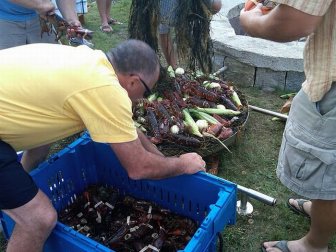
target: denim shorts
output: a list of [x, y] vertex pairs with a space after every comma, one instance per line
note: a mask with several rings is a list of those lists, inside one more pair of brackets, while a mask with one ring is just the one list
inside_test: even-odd
[[0, 140], [0, 209], [13, 209], [22, 206], [27, 203], [35, 197], [38, 192], [38, 188], [31, 177], [23, 168], [21, 164], [18, 160], [17, 154], [13, 148], [8, 144]]
[[310, 199], [332, 200], [336, 200], [336, 83], [334, 82], [329, 91], [322, 100], [316, 103], [309, 100], [307, 95], [302, 90], [294, 97], [286, 125], [280, 150], [277, 171], [277, 175], [283, 184], [296, 193]]
[[[170, 30], [171, 27], [175, 27], [176, 23], [177, 16], [177, 9], [181, 0], [160, 0], [160, 19], [159, 30], [159, 34], [167, 34]], [[212, 3], [217, 0], [203, 0], [204, 4], [210, 9], [211, 9]]]

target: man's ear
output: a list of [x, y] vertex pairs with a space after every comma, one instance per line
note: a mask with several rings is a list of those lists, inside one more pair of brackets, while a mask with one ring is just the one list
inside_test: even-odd
[[129, 75], [128, 78], [126, 86], [127, 84], [128, 86], [128, 88], [133, 89], [134, 89], [134, 86], [137, 85], [137, 84], [139, 80], [137, 76], [135, 75]]
[[124, 88], [128, 90], [130, 90], [134, 88], [134, 84], [135, 86], [137, 81], [136, 79], [136, 76], [134, 75], [124, 74], [126, 75], [121, 74], [119, 75], [118, 76], [119, 81]]

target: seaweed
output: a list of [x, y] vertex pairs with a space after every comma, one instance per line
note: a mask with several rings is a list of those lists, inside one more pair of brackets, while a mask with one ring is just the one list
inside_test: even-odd
[[[197, 69], [201, 69], [204, 73], [208, 74], [212, 72], [212, 64], [213, 48], [212, 41], [210, 37], [210, 23], [212, 15], [208, 8], [203, 2], [203, 0], [197, 0], [179, 1], [176, 16], [177, 16], [175, 28], [176, 39], [175, 39], [178, 57], [181, 61], [186, 62], [190, 70], [194, 71]], [[155, 0], [132, 0], [128, 28], [130, 38], [142, 40], [147, 43], [157, 52], [159, 51], [157, 33], [160, 11], [159, 1]]]
[[143, 41], [150, 45], [157, 53], [158, 49], [158, 42], [156, 33], [157, 33], [158, 22], [159, 12], [159, 1], [155, 0], [133, 0], [131, 4], [130, 11], [128, 30], [129, 34], [129, 38], [134, 39], [138, 39]]

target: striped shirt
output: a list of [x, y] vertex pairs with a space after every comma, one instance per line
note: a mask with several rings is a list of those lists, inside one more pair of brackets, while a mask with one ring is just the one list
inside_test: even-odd
[[306, 81], [303, 83], [302, 88], [312, 102], [316, 102], [322, 99], [325, 94], [331, 89], [332, 82], [336, 81], [336, 0], [272, 0], [275, 2], [288, 5], [305, 13], [316, 16], [323, 16], [322, 21], [313, 33], [309, 36], [305, 46], [304, 55], [304, 68], [306, 77]]

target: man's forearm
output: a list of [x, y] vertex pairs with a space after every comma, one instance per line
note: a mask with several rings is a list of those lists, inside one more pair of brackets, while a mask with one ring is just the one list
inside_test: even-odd
[[34, 168], [40, 163], [45, 160], [49, 152], [50, 144], [42, 146], [38, 147], [37, 147], [33, 149], [25, 151], [21, 159], [21, 163], [23, 167], [26, 172], [29, 172]]
[[76, 10], [76, 1], [74, 0], [57, 0], [57, 6], [59, 10], [64, 18], [69, 24], [77, 26], [81, 26], [81, 24], [78, 18]]
[[141, 143], [146, 150], [152, 153], [157, 155], [164, 156], [157, 148], [154, 144], [152, 144], [142, 132], [138, 129], [137, 130], [138, 136]]
[[242, 27], [250, 36], [262, 38], [280, 42], [286, 42], [293, 41], [306, 36], [313, 32], [320, 20], [320, 17], [312, 16], [304, 13], [292, 7], [285, 5], [281, 4], [273, 9], [270, 13], [266, 15], [262, 15], [257, 9], [241, 13], [241, 17], [240, 18]]
[[166, 178], [179, 175], [184, 174], [183, 166], [184, 168], [185, 164], [182, 163], [182, 160], [176, 157], [167, 157], [156, 155], [152, 153], [151, 153], [146, 156], [147, 157], [145, 163], [146, 164], [141, 171], [143, 172], [141, 176], [143, 178], [155, 179], [159, 179]]
[[186, 174], [193, 174], [199, 171], [205, 171], [205, 167], [206, 163], [197, 153], [189, 153], [183, 154], [178, 157], [164, 157], [160, 156], [150, 153], [146, 154], [148, 155], [143, 155], [143, 159], [141, 164], [139, 164], [140, 167], [135, 174], [139, 175], [138, 179], [146, 178], [155, 179], [160, 179], [175, 176]]
[[179, 157], [166, 157], [152, 153], [146, 150], [141, 143], [139, 137], [135, 140], [130, 142], [110, 144], [122, 165], [127, 171], [130, 178], [135, 179], [158, 179], [185, 174], [193, 174], [199, 171], [203, 171], [205, 168], [205, 162], [197, 153], [190, 153], [184, 154]]

